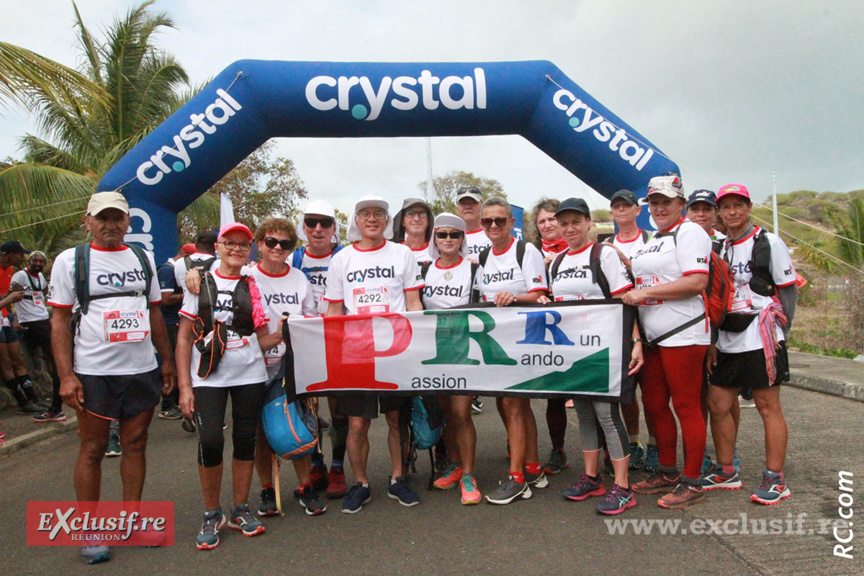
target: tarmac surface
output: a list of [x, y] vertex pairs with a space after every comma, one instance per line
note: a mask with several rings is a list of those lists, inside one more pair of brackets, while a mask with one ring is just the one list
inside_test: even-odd
[[[530, 499], [505, 506], [460, 506], [458, 491], [425, 491], [429, 470], [428, 458], [422, 453], [412, 483], [422, 497], [423, 505], [408, 509], [385, 497], [388, 468], [383, 419], [372, 424], [369, 468], [374, 500], [355, 516], [339, 514], [339, 501], [329, 501], [326, 515], [308, 518], [290, 495], [296, 479], [289, 464], [281, 472], [285, 517], [264, 519], [268, 532], [253, 539], [225, 530], [220, 548], [209, 552], [196, 551], [193, 543], [201, 521], [202, 501], [195, 463], [196, 437], [181, 430], [178, 422], [154, 419], [151, 429], [144, 499], [175, 501], [176, 546], [159, 549], [112, 547], [112, 562], [90, 568], [79, 561], [76, 548], [26, 546], [26, 501], [74, 500], [72, 476], [77, 450], [75, 415], [63, 424], [34, 424], [29, 417], [10, 410], [0, 412], [0, 427], [8, 438], [0, 447], [0, 550], [0, 574], [212, 574], [263, 573], [309, 574], [326, 572], [364, 574], [585, 574], [589, 573], [690, 575], [703, 574], [864, 574], [864, 545], [853, 524], [861, 512], [854, 477], [864, 477], [864, 468], [858, 452], [864, 408], [864, 363], [790, 352], [792, 386], [784, 388], [782, 400], [791, 436], [785, 473], [793, 496], [770, 508], [750, 503], [749, 496], [761, 478], [764, 452], [761, 420], [756, 410], [743, 410], [738, 446], [744, 490], [710, 492], [701, 504], [678, 512], [657, 508], [655, 496], [637, 495], [638, 506], [611, 520], [594, 513], [594, 502], [567, 502], [560, 491], [576, 482], [583, 468], [578, 448], [578, 422], [574, 411], [569, 411], [567, 445], [571, 466]], [[473, 417], [478, 431], [477, 478], [484, 493], [490, 492], [506, 471], [504, 430], [491, 398], [485, 398], [484, 412]], [[120, 499], [119, 457], [103, 462], [103, 500]], [[540, 431], [541, 455], [548, 455], [549, 443], [544, 417], [545, 400], [532, 402]], [[850, 537], [852, 560], [834, 556], [837, 539]], [[226, 465], [222, 508], [230, 504], [229, 470]], [[839, 489], [840, 472], [852, 481], [850, 493]], [[257, 478], [249, 501], [257, 504]], [[325, 454], [329, 460], [329, 441], [325, 439]], [[645, 477], [636, 472], [631, 481]]]

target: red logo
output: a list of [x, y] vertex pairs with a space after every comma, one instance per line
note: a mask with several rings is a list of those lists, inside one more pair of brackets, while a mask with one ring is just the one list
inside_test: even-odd
[[174, 546], [174, 501], [143, 501], [139, 502], [109, 501], [87, 502], [67, 501], [27, 502], [27, 546], [81, 546], [96, 545], [119, 546]]

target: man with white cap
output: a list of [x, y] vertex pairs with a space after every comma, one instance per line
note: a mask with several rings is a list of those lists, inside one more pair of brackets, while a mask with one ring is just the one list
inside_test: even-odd
[[[48, 302], [55, 309], [52, 318], [52, 343], [64, 402], [78, 413], [80, 448], [74, 475], [76, 496], [79, 501], [99, 501], [101, 485], [101, 463], [108, 443], [110, 422], [118, 420], [123, 453], [120, 467], [124, 501], [141, 501], [146, 468], [145, 451], [149, 425], [162, 393], [168, 393], [176, 385], [176, 373], [165, 325], [160, 308], [161, 298], [159, 286], [153, 277], [156, 268], [152, 253], [123, 243], [130, 222], [129, 207], [123, 195], [116, 192], [98, 192], [90, 197], [85, 223], [93, 239], [91, 243], [67, 250], [58, 255], [54, 264]], [[80, 551], [88, 564], [109, 560], [108, 546], [85, 546]], [[69, 328], [76, 305], [76, 328], [73, 335]], [[154, 353], [154, 347], [163, 359], [161, 374]]]
[[456, 197], [456, 208], [458, 216], [465, 220], [466, 230], [466, 240], [468, 248], [468, 258], [474, 261], [478, 260], [480, 251], [492, 245], [480, 222], [481, 214], [482, 194], [478, 188], [472, 186], [460, 187]]
[[[297, 227], [299, 239], [308, 243], [294, 250], [291, 259], [291, 266], [304, 272], [311, 285], [319, 313], [325, 313], [327, 309], [327, 302], [323, 300], [326, 288], [327, 273], [333, 256], [340, 251], [338, 223], [333, 205], [325, 200], [314, 200], [309, 202], [304, 211], [302, 222]], [[329, 475], [321, 453], [317, 449], [312, 459], [312, 483], [316, 490], [325, 490], [328, 498], [342, 498], [347, 492], [344, 471], [344, 460], [348, 427], [348, 418], [337, 413], [335, 399], [328, 397], [331, 419], [332, 459]]]
[[[365, 196], [358, 201], [349, 222], [347, 238], [354, 243], [340, 252], [333, 258], [328, 272], [325, 299], [328, 303], [327, 317], [343, 315], [343, 308], [350, 314], [385, 314], [394, 312], [419, 311], [423, 309], [419, 293], [424, 284], [410, 249], [403, 245], [387, 241], [392, 235], [392, 220], [389, 214], [389, 204], [378, 196]], [[356, 513], [372, 498], [366, 474], [369, 447], [368, 432], [372, 419], [377, 418], [379, 399], [381, 412], [385, 414], [389, 429], [388, 442], [392, 467], [388, 495], [407, 507], [420, 504], [419, 496], [408, 485], [404, 476], [403, 463], [402, 436], [399, 425], [399, 410], [407, 402], [407, 398], [388, 396], [375, 397], [349, 393], [337, 397], [337, 411], [349, 417], [347, 450], [356, 482], [349, 491], [342, 505], [342, 513]]]

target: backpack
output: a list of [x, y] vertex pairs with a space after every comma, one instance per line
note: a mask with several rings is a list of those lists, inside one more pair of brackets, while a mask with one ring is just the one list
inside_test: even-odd
[[73, 281], [76, 298], [80, 307], [72, 315], [70, 322], [70, 327], [73, 333], [77, 333], [81, 317], [89, 312], [89, 303], [93, 300], [115, 297], [145, 297], [146, 307], [149, 311], [150, 305], [149, 295], [154, 274], [147, 259], [144, 249], [135, 244], [125, 244], [128, 248], [132, 250], [142, 267], [145, 278], [145, 291], [128, 291], [117, 293], [112, 293], [92, 296], [89, 291], [90, 244], [86, 243], [76, 246], [74, 256], [74, 272]]
[[[298, 270], [302, 270], [302, 264], [303, 258], [305, 254], [306, 248], [305, 246], [301, 246], [292, 253], [292, 262], [291, 266], [298, 269]], [[340, 251], [344, 246], [338, 244], [333, 247], [332, 254], [333, 256]]]
[[[769, 297], [776, 295], [776, 286], [770, 271], [771, 255], [771, 247], [764, 228], [760, 228], [755, 236], [749, 263], [751, 274], [749, 285], [752, 291], [762, 296]], [[745, 331], [755, 319], [757, 314], [729, 313], [718, 327], [723, 331], [739, 333]]]
[[[594, 243], [591, 248], [589, 259], [589, 267], [592, 277], [592, 282], [600, 287], [605, 299], [612, 299], [611, 292], [608, 281], [602, 269], [600, 261], [600, 256], [601, 250], [604, 244], [598, 243]], [[564, 251], [557, 255], [555, 259], [552, 263], [549, 270], [550, 282], [557, 276], [560, 265], [568, 251]]]
[[[477, 271], [480, 265], [474, 262], [471, 262], [470, 283], [470, 287], [469, 304], [475, 304], [480, 302], [480, 292], [475, 287], [475, 280]], [[422, 262], [420, 266], [421, 277], [425, 280], [427, 274], [429, 269], [433, 263], [432, 261]], [[420, 295], [422, 304], [423, 301], [423, 292], [422, 290]]]
[[[705, 314], [696, 317], [650, 341], [644, 342], [648, 346], [653, 347], [672, 336], [681, 332], [703, 321], [709, 322], [712, 328], [720, 328], [732, 307], [735, 291], [734, 277], [727, 262], [718, 255], [713, 248], [709, 252], [709, 259], [708, 284], [702, 294], [703, 301], [705, 306]], [[677, 248], [677, 234], [680, 229], [680, 224], [671, 235]], [[660, 237], [659, 232], [654, 238]]]
[[[193, 343], [201, 354], [198, 372], [200, 378], [205, 379], [217, 369], [225, 350], [227, 344], [229, 328], [241, 336], [250, 336], [255, 330], [252, 312], [253, 307], [248, 277], [244, 276], [239, 280], [231, 292], [219, 291], [210, 272], [205, 272], [198, 298], [198, 316], [193, 325]], [[228, 325], [219, 320], [214, 320], [214, 310], [227, 310], [233, 313], [232, 324]], [[232, 305], [229, 309], [218, 304], [218, 294], [232, 294]], [[213, 335], [209, 342], [205, 343], [205, 339], [213, 331]]]
[[195, 260], [190, 257], [192, 256], [185, 256], [184, 261], [187, 271], [192, 270], [197, 270], [202, 277], [204, 273], [209, 271], [212, 265], [216, 260], [216, 255], [200, 260]]
[[412, 414], [411, 419], [412, 433], [412, 445], [420, 450], [428, 450], [434, 447], [441, 438], [444, 426], [444, 412], [437, 400], [437, 396], [414, 396], [412, 400]]

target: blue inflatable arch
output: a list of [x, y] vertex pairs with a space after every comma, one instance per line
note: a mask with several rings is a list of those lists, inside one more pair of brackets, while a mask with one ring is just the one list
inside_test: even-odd
[[159, 263], [172, 255], [177, 243], [177, 214], [267, 140], [274, 137], [371, 137], [521, 135], [601, 194], [610, 197], [616, 190], [627, 187], [643, 197], [650, 177], [679, 169], [647, 140], [570, 80], [552, 62], [540, 61], [481, 63], [366, 63], [288, 62], [247, 60], [234, 62], [189, 102], [128, 152], [100, 181], [98, 190], [121, 189], [131, 203], [133, 219], [128, 239], [155, 251]]

